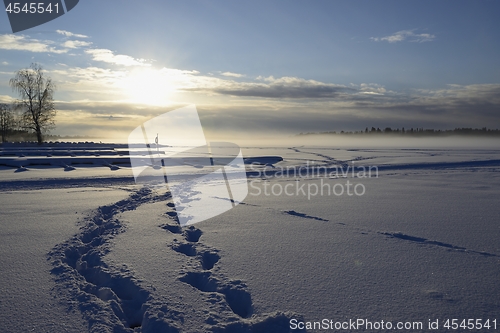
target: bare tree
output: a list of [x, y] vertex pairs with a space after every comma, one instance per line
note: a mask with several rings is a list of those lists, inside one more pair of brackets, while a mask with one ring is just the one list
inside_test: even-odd
[[20, 99], [16, 103], [16, 107], [22, 110], [22, 118], [23, 127], [33, 130], [36, 133], [38, 144], [43, 144], [43, 134], [49, 131], [55, 127], [54, 119], [56, 114], [53, 98], [55, 87], [50, 77], [45, 77], [42, 67], [38, 64], [32, 63], [30, 68], [21, 70], [15, 73], [15, 76], [9, 82], [12, 89], [20, 95]]
[[14, 118], [12, 112], [8, 104], [0, 104], [0, 132], [2, 140], [2, 142], [6, 142], [7, 141], [7, 137], [13, 129], [14, 125]]

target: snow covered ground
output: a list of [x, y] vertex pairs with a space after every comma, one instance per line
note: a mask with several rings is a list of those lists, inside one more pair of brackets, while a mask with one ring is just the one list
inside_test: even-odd
[[[166, 187], [145, 187], [135, 184], [126, 146], [106, 144], [54, 144], [44, 149], [29, 145], [11, 145], [0, 148], [0, 323], [2, 332], [275, 332], [321, 331], [316, 323], [340, 324], [361, 319], [374, 323], [375, 328], [359, 326], [366, 331], [388, 331], [375, 326], [381, 322], [394, 324], [392, 331], [429, 331], [428, 322], [439, 320], [439, 331], [448, 331], [443, 325], [450, 319], [481, 319], [500, 329], [500, 225], [499, 220], [500, 148], [380, 148], [285, 147], [242, 147], [247, 169], [249, 194], [243, 202], [225, 213], [188, 227], [179, 227], [171, 194]], [[411, 330], [396, 330], [398, 322], [412, 326]], [[301, 324], [313, 326], [317, 328], [300, 330]], [[337, 331], [356, 331], [350, 326]], [[191, 172], [195, 175], [201, 171], [194, 166]], [[225, 202], [222, 196], [213, 199]]]

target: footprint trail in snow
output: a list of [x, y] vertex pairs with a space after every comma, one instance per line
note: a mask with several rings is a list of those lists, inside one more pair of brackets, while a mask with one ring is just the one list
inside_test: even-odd
[[[254, 314], [251, 294], [244, 282], [227, 278], [217, 268], [220, 258], [220, 251], [201, 243], [203, 233], [200, 229], [193, 227], [182, 228], [177, 224], [170, 193], [159, 194], [146, 187], [132, 192], [128, 198], [107, 206], [100, 207], [86, 218], [79, 234], [53, 248], [47, 256], [53, 267], [51, 272], [54, 276], [56, 284], [54, 291], [57, 297], [68, 306], [68, 311], [80, 311], [84, 319], [88, 321], [89, 332], [97, 333], [168, 332], [200, 332], [185, 320], [187, 308], [194, 306], [210, 309], [206, 323], [200, 331], [221, 333], [238, 332], [290, 332], [289, 319], [302, 317], [293, 313], [277, 311], [269, 314]], [[154, 298], [155, 287], [135, 277], [134, 272], [125, 265], [115, 265], [102, 259], [113, 250], [113, 238], [127, 231], [126, 224], [120, 220], [120, 214], [135, 210], [140, 206], [169, 200], [166, 206], [169, 210], [165, 216], [169, 221], [159, 227], [177, 237], [169, 246], [171, 250], [184, 257], [185, 267], [178, 272], [178, 282], [190, 285], [207, 304], [184, 304], [179, 300], [173, 303]]]

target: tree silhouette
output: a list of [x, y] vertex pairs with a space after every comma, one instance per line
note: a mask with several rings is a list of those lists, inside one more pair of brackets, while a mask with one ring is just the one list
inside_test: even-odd
[[22, 109], [22, 126], [32, 130], [36, 133], [38, 144], [43, 144], [43, 134], [56, 126], [54, 120], [56, 113], [53, 98], [55, 87], [50, 77], [45, 77], [42, 67], [38, 64], [32, 63], [29, 69], [22, 69], [15, 73], [15, 76], [9, 82], [12, 89], [20, 95], [20, 99], [16, 103], [16, 108]]

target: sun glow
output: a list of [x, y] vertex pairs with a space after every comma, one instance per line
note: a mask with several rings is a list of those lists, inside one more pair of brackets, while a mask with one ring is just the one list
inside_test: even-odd
[[142, 68], [130, 72], [128, 76], [121, 81], [120, 86], [127, 100], [134, 103], [157, 105], [169, 104], [170, 99], [175, 92], [175, 88], [167, 73], [158, 70], [147, 68]]

